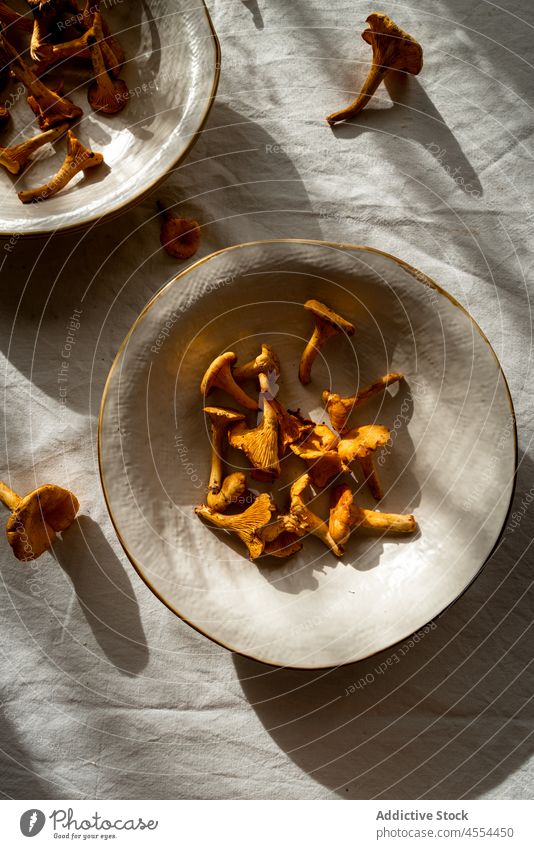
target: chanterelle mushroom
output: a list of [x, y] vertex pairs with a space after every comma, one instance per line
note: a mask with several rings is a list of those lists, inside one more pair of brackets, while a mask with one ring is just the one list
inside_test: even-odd
[[244, 512], [232, 515], [228, 515], [212, 512], [206, 505], [195, 508], [195, 513], [217, 527], [233, 532], [245, 543], [249, 552], [250, 560], [256, 560], [263, 552], [266, 544], [259, 534], [260, 530], [269, 523], [272, 514], [276, 508], [269, 494], [263, 492]]
[[257, 377], [262, 372], [269, 376], [273, 375], [277, 378], [280, 374], [280, 363], [277, 355], [271, 347], [267, 344], [263, 343], [261, 346], [261, 353], [254, 359], [242, 366], [236, 366], [233, 370], [233, 374], [236, 381], [240, 382]]
[[214, 407], [205, 407], [204, 411], [211, 421], [211, 466], [208, 490], [207, 503], [210, 508], [223, 512], [220, 507], [222, 500], [215, 497], [220, 493], [223, 482], [223, 461], [225, 452], [227, 432], [230, 425], [244, 420], [244, 414], [230, 409]]
[[57, 173], [45, 184], [34, 189], [19, 192], [18, 196], [22, 203], [40, 202], [56, 194], [69, 183], [72, 178], [78, 173], [101, 165], [104, 161], [103, 155], [88, 149], [75, 137], [71, 130], [67, 132], [67, 154], [63, 163]]
[[34, 152], [46, 144], [55, 141], [68, 129], [68, 125], [64, 124], [47, 131], [39, 134], [16, 145], [6, 148], [0, 148], [0, 164], [6, 168], [11, 174], [18, 174], [25, 166]]
[[233, 378], [231, 367], [237, 360], [236, 354], [232, 352], [226, 352], [215, 359], [210, 365], [205, 373], [200, 386], [200, 391], [203, 396], [207, 396], [213, 388], [219, 388], [225, 391], [238, 403], [247, 409], [254, 410], [258, 410], [258, 403], [247, 395], [238, 385]]
[[209, 509], [215, 512], [222, 513], [232, 506], [244, 506], [247, 495], [247, 488], [246, 475], [242, 472], [235, 472], [225, 477], [219, 490], [216, 494], [209, 492], [207, 497], [207, 501]]
[[7, 39], [0, 32], [0, 64], [7, 65], [14, 76], [27, 88], [29, 95], [28, 102], [36, 114], [40, 128], [46, 130], [64, 122], [74, 120], [82, 115], [82, 110], [69, 100], [56, 94], [43, 83], [27, 65]]
[[114, 114], [120, 112], [126, 105], [129, 97], [128, 88], [124, 80], [111, 77], [105, 64], [102, 48], [104, 40], [101, 15], [97, 11], [93, 19], [93, 33], [87, 39], [87, 43], [90, 49], [94, 76], [88, 90], [88, 100], [94, 111], [101, 112], [105, 114]]
[[260, 531], [259, 534], [265, 544], [264, 554], [280, 558], [287, 558], [301, 549], [303, 545], [298, 532], [299, 522], [290, 514], [280, 514]]
[[378, 500], [383, 497], [383, 491], [374, 466], [373, 457], [374, 452], [389, 441], [390, 435], [389, 429], [382, 425], [366, 425], [347, 431], [340, 440], [337, 449], [341, 460], [348, 465], [356, 459], [360, 465], [367, 484], [374, 497]]
[[18, 560], [27, 561], [36, 559], [54, 543], [57, 533], [65, 530], [72, 524], [79, 508], [79, 501], [73, 493], [56, 485], [46, 484], [24, 496], [20, 497], [4, 484], [0, 482], [0, 499], [12, 512], [6, 527], [7, 538]]
[[355, 116], [365, 107], [381, 82], [390, 71], [396, 70], [416, 75], [421, 71], [423, 64], [423, 52], [419, 43], [410, 35], [401, 29], [386, 15], [375, 11], [366, 19], [370, 27], [362, 32], [362, 38], [372, 46], [373, 55], [371, 68], [359, 94], [355, 101], [347, 107], [328, 116], [326, 120], [331, 125]]
[[259, 375], [260, 386], [263, 396], [263, 417], [261, 422], [256, 428], [248, 429], [245, 422], [241, 422], [232, 427], [229, 432], [229, 441], [232, 446], [243, 451], [253, 466], [252, 477], [258, 480], [272, 480], [280, 475], [280, 467], [278, 451], [278, 418], [269, 397], [269, 384], [267, 376], [263, 374]]
[[158, 200], [157, 204], [161, 217], [160, 240], [163, 249], [172, 257], [178, 259], [187, 259], [194, 255], [198, 249], [200, 243], [201, 231], [199, 223], [194, 219], [183, 218], [175, 215]]
[[331, 393], [327, 390], [324, 391], [322, 397], [332, 424], [335, 430], [341, 433], [344, 429], [351, 412], [358, 406], [371, 397], [384, 390], [390, 385], [403, 379], [403, 374], [393, 372], [383, 376], [373, 383], [358, 392], [354, 396], [343, 397], [335, 393]]
[[311, 511], [304, 500], [304, 493], [310, 483], [310, 478], [308, 474], [304, 474], [295, 481], [290, 490], [290, 515], [294, 518], [295, 522], [296, 533], [300, 536], [310, 533], [318, 537], [336, 556], [341, 557], [344, 553], [342, 549], [331, 536], [329, 532], [328, 525], [318, 516]]
[[416, 521], [414, 516], [410, 514], [397, 514], [385, 513], [361, 508], [354, 504], [353, 495], [348, 485], [344, 484], [334, 488], [331, 495], [331, 504], [329, 524], [329, 534], [336, 543], [341, 545], [345, 543], [354, 529], [359, 527], [376, 529], [396, 533], [410, 533], [416, 530]]
[[311, 311], [315, 318], [315, 328], [311, 337], [302, 354], [299, 367], [299, 379], [303, 385], [309, 384], [311, 377], [311, 369], [317, 355], [328, 339], [341, 332], [351, 337], [355, 331], [354, 326], [322, 303], [312, 299], [304, 304], [305, 309]]
[[340, 456], [337, 450], [339, 439], [326, 424], [316, 424], [302, 441], [291, 444], [291, 450], [298, 456], [306, 462], [311, 482], [318, 488], [323, 488], [332, 477], [349, 471], [348, 467]]

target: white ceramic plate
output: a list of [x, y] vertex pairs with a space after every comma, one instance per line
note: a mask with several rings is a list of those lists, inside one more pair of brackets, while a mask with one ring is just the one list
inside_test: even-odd
[[[104, 154], [106, 165], [78, 177], [57, 195], [43, 203], [22, 206], [15, 192], [41, 185], [54, 174], [65, 156], [65, 140], [41, 150], [36, 161], [17, 178], [0, 169], [0, 234], [36, 235], [83, 227], [90, 223], [116, 214], [126, 207], [139, 201], [184, 157], [196, 139], [207, 117], [218, 83], [220, 63], [220, 49], [208, 12], [202, 0], [147, 0], [143, 2], [117, 3], [102, 7], [107, 21], [125, 48], [126, 63], [121, 74], [131, 92], [128, 104], [121, 113], [111, 116], [94, 113], [87, 102], [87, 86], [82, 73], [61, 71], [66, 87], [65, 94], [84, 110], [75, 132], [84, 144]], [[2, 132], [2, 145], [11, 145], [39, 132], [33, 113], [27, 105], [21, 84], [15, 81], [2, 91], [2, 99], [14, 104], [11, 110], [12, 120]], [[27, 12], [26, 3], [18, 3], [18, 10]], [[54, 72], [49, 79], [58, 79], [60, 75]], [[86, 66], [89, 79], [91, 66]]]
[[[102, 403], [99, 434], [101, 476], [109, 511], [124, 549], [146, 583], [172, 610], [203, 633], [228, 648], [273, 664], [316, 669], [358, 660], [404, 639], [445, 609], [474, 579], [497, 542], [509, 508], [515, 480], [516, 438], [512, 404], [502, 370], [485, 336], [460, 305], [422, 274], [393, 257], [368, 248], [289, 240], [246, 244], [227, 249], [198, 262], [164, 287], [142, 312], [124, 342], [110, 372]], [[241, 545], [222, 532], [204, 525], [192, 512], [205, 494], [210, 451], [198, 385], [208, 362], [223, 351], [234, 350], [242, 363], [252, 357], [263, 340], [273, 344], [281, 359], [280, 397], [287, 406], [322, 416], [322, 389], [348, 394], [387, 371], [403, 371], [407, 383], [360, 408], [353, 423], [379, 422], [388, 425], [394, 434], [379, 471], [388, 492], [379, 507], [390, 512], [415, 512], [420, 530], [416, 537], [352, 536], [340, 561], [315, 538], [308, 538], [301, 552], [285, 562], [270, 557], [250, 564]], [[309, 297], [325, 302], [356, 325], [355, 337], [332, 339], [315, 365], [310, 386], [303, 388], [297, 378], [298, 360], [311, 328], [310, 315], [301, 306]], [[304, 470], [295, 458], [283, 469], [286, 480]], [[364, 486], [359, 497], [362, 506], [375, 506]], [[213, 404], [230, 402], [221, 392], [213, 395]], [[236, 451], [229, 459], [239, 465], [244, 457]]]

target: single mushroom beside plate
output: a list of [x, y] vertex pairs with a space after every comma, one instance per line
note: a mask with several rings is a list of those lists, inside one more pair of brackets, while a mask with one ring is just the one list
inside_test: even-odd
[[311, 482], [309, 474], [304, 474], [297, 479], [293, 484], [290, 491], [290, 507], [289, 511], [295, 522], [296, 531], [299, 536], [303, 536], [308, 533], [315, 535], [338, 557], [343, 556], [344, 552], [342, 548], [331, 536], [327, 524], [309, 508], [307, 503], [304, 499], [304, 495]]
[[17, 559], [27, 561], [36, 559], [54, 543], [57, 533], [65, 531], [73, 522], [79, 508], [79, 501], [73, 493], [56, 485], [46, 484], [21, 497], [0, 481], [0, 499], [12, 512], [6, 527], [7, 538]]
[[326, 120], [331, 125], [355, 116], [365, 107], [386, 75], [394, 70], [416, 75], [421, 71], [423, 64], [423, 53], [421, 45], [410, 35], [399, 27], [384, 13], [374, 12], [366, 20], [370, 27], [362, 32], [362, 38], [372, 46], [373, 54], [371, 68], [357, 98], [347, 107], [329, 115]]
[[321, 302], [311, 299], [304, 304], [305, 309], [309, 310], [315, 317], [315, 327], [311, 337], [302, 354], [299, 367], [299, 381], [306, 386], [311, 381], [311, 368], [318, 354], [328, 339], [340, 333], [352, 336], [356, 330], [353, 325]]

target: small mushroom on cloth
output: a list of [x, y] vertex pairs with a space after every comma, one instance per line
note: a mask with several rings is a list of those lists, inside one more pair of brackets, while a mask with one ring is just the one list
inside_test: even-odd
[[269, 399], [269, 384], [267, 376], [262, 373], [259, 377], [261, 390], [263, 395], [263, 416], [260, 424], [253, 428], [248, 428], [245, 422], [239, 422], [230, 429], [229, 434], [230, 445], [244, 452], [254, 468], [251, 474], [256, 480], [271, 481], [280, 475], [280, 468], [278, 448], [278, 418], [271, 401]]
[[352, 531], [356, 528], [362, 527], [396, 533], [413, 533], [417, 527], [415, 517], [411, 514], [393, 514], [370, 510], [358, 507], [354, 502], [353, 494], [348, 485], [344, 484], [336, 487], [332, 490], [329, 523], [329, 535], [339, 545], [346, 543]]
[[402, 373], [392, 372], [383, 376], [373, 383], [351, 396], [343, 397], [336, 393], [330, 393], [327, 389], [323, 393], [322, 398], [334, 429], [340, 433], [344, 430], [348, 419], [352, 411], [357, 407], [370, 398], [383, 391], [389, 386], [403, 379]]
[[249, 552], [250, 560], [255, 560], [264, 552], [265, 542], [261, 537], [260, 532], [262, 528], [269, 523], [272, 514], [276, 509], [269, 493], [262, 493], [246, 510], [241, 513], [229, 515], [213, 512], [205, 505], [195, 508], [196, 514], [210, 523], [218, 527], [229, 531], [237, 535], [245, 544]]
[[355, 329], [353, 325], [321, 302], [312, 299], [305, 302], [304, 307], [314, 315], [315, 321], [315, 327], [313, 333], [302, 354], [299, 367], [299, 379], [303, 385], [309, 384], [311, 377], [311, 368], [318, 354], [328, 339], [340, 333], [350, 336], [354, 335]]
[[31, 138], [11, 147], [4, 148], [0, 148], [0, 164], [6, 168], [11, 174], [17, 174], [21, 172], [30, 159], [34, 152], [46, 144], [54, 141], [64, 134], [68, 127], [67, 123], [38, 134]]
[[224, 391], [232, 397], [238, 403], [247, 409], [254, 410], [259, 410], [258, 402], [248, 396], [238, 385], [233, 376], [231, 368], [238, 358], [234, 352], [227, 352], [217, 357], [210, 365], [203, 376], [200, 386], [200, 391], [203, 396], [207, 396], [214, 388], [218, 388]]
[[371, 68], [358, 96], [349, 106], [328, 116], [326, 120], [331, 125], [355, 116], [366, 106], [381, 82], [387, 74], [394, 70], [416, 75], [421, 71], [423, 64], [423, 53], [421, 45], [410, 35], [401, 29], [384, 13], [374, 12], [367, 17], [368, 28], [362, 32], [362, 38], [372, 46], [373, 54]]
[[6, 527], [7, 538], [18, 560], [27, 561], [36, 559], [54, 543], [57, 533], [65, 531], [73, 522], [79, 508], [79, 501], [73, 493], [56, 485], [46, 484], [21, 497], [0, 481], [0, 499], [12, 512]]
[[22, 203], [38, 202], [49, 198], [56, 194], [62, 189], [81, 171], [86, 171], [100, 165], [104, 162], [103, 155], [87, 148], [75, 137], [70, 129], [67, 134], [67, 153], [65, 159], [57, 173], [45, 184], [36, 188], [19, 192], [18, 196]]
[[378, 500], [383, 497], [383, 490], [374, 465], [373, 454], [378, 448], [383, 446], [390, 440], [390, 433], [387, 427], [380, 425], [365, 425], [345, 432], [339, 442], [337, 450], [342, 462], [348, 466], [356, 459], [361, 468], [368, 486], [373, 496]]
[[194, 219], [183, 218], [175, 215], [158, 201], [157, 205], [161, 215], [160, 241], [162, 246], [171, 257], [178, 259], [187, 259], [195, 254], [200, 244], [201, 232], [199, 223]]

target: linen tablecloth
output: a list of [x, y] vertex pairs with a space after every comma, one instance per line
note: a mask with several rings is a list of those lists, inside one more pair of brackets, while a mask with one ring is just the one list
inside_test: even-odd
[[[82, 504], [80, 519], [54, 551], [30, 566], [16, 562], [5, 540], [1, 544], [1, 791], [6, 798], [527, 798], [533, 790], [531, 541], [533, 536], [532, 355], [532, 72], [534, 9], [529, 1], [392, 0], [381, 8], [425, 46], [425, 66], [420, 76], [382, 86], [368, 108], [351, 124], [330, 130], [323, 117], [350, 101], [367, 71], [371, 50], [359, 37], [374, 3], [349, 0], [208, 0], [223, 52], [221, 85], [207, 125], [194, 148], [158, 192], [113, 221], [75, 235], [0, 244], [2, 295], [0, 311], [4, 396], [2, 477], [22, 492], [49, 480], [76, 491]], [[224, 651], [181, 622], [152, 595], [124, 556], [111, 527], [99, 485], [96, 445], [97, 414], [105, 377], [121, 341], [146, 301], [183, 266], [160, 250], [155, 197], [202, 221], [201, 256], [234, 243], [274, 237], [305, 237], [364, 244], [395, 254], [441, 282], [471, 313], [491, 340], [509, 381], [517, 415], [520, 460], [514, 506], [500, 545], [475, 583], [385, 674], [379, 672], [384, 657], [321, 673], [273, 669]], [[60, 375], [64, 349], [69, 352], [67, 380]]]

